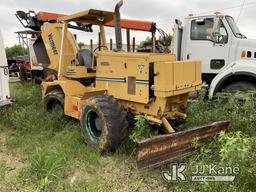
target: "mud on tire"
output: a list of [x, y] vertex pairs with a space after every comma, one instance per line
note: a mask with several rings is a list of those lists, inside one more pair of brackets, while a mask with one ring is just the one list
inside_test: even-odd
[[91, 98], [87, 100], [85, 105], [80, 114], [81, 131], [84, 139], [87, 144], [96, 148], [98, 148], [101, 152], [113, 150], [119, 144], [128, 137], [128, 129], [127, 114], [121, 105], [117, 100], [110, 96], [106, 96], [96, 96]]

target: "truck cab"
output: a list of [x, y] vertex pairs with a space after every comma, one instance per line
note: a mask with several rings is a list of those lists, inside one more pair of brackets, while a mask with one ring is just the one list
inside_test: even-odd
[[212, 15], [196, 16], [191, 15], [185, 18], [184, 26], [180, 20], [176, 20], [174, 28], [174, 38], [172, 44], [172, 51], [176, 54], [178, 59], [183, 60], [193, 60], [198, 59], [202, 61], [202, 77], [203, 81], [210, 85], [210, 94], [211, 96], [223, 90], [233, 91], [238, 90], [244, 90], [256, 88], [256, 54], [255, 50], [256, 44], [256, 40], [249, 39], [241, 33], [234, 20], [231, 16], [218, 13]]

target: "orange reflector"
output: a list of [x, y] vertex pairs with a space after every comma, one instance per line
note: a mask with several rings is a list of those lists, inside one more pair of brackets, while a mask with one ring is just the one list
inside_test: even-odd
[[76, 112], [78, 111], [78, 106], [77, 105], [73, 105], [73, 111], [77, 111]]
[[220, 15], [222, 13], [217, 11], [213, 13], [216, 15]]
[[242, 59], [243, 58], [246, 57], [246, 51], [242, 51], [241, 54]]

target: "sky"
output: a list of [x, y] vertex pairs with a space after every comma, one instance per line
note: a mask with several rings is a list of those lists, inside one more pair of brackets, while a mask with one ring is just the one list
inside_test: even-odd
[[[168, 33], [171, 33], [173, 25], [175, 19], [179, 19], [182, 21], [189, 13], [193, 13], [194, 15], [207, 14], [211, 14], [217, 11], [230, 15], [234, 18], [243, 34], [250, 38], [256, 38], [256, 0], [178, 0], [175, 1], [171, 0], [124, 0], [124, 4], [121, 10], [121, 18], [153, 21], [157, 23], [157, 27], [162, 29]], [[32, 10], [36, 12], [43, 11], [59, 13], [69, 14], [92, 8], [113, 11], [117, 0], [0, 0], [0, 29], [4, 35], [5, 46], [11, 46], [18, 43], [18, 39], [16, 34], [14, 34], [15, 31], [24, 30], [24, 29], [14, 15], [17, 10], [21, 10], [25, 11]], [[93, 33], [82, 33], [78, 33], [78, 41], [89, 44], [91, 38], [96, 42], [97, 40], [97, 32]], [[136, 38], [136, 42], [141, 41], [151, 34], [144, 32], [132, 31], [131, 36]], [[106, 28], [107, 39], [114, 38], [114, 30], [111, 28]], [[94, 28], [96, 32], [98, 28]]]

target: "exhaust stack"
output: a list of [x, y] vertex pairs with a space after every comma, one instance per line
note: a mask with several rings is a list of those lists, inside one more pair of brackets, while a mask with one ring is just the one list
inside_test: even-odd
[[116, 4], [115, 9], [115, 13], [114, 17], [115, 25], [115, 30], [116, 46], [117, 50], [122, 50], [122, 37], [121, 22], [120, 9], [123, 4], [123, 0], [121, 0]]

